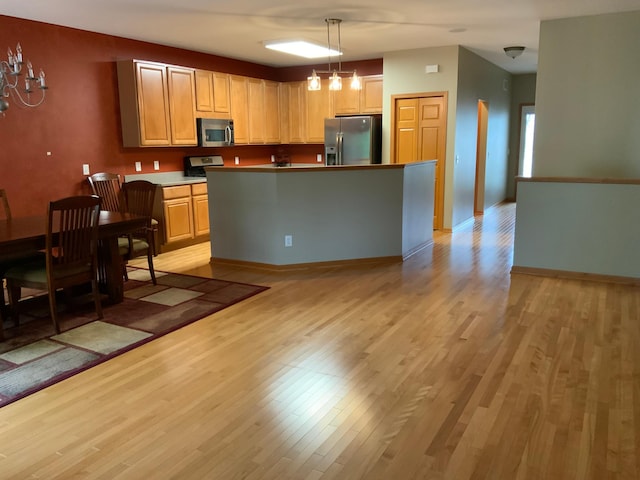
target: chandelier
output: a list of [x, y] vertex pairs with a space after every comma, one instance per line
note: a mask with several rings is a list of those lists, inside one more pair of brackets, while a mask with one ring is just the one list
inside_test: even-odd
[[[23, 57], [21, 45], [18, 42], [15, 55], [9, 47], [8, 52], [8, 60], [0, 60], [0, 112], [3, 112], [9, 108], [9, 102], [6, 100], [11, 96], [16, 99], [23, 105], [27, 107], [37, 107], [43, 103], [45, 96], [46, 84], [44, 71], [40, 69], [38, 76], [35, 76], [33, 66], [27, 59], [26, 68], [27, 72], [22, 85], [19, 85], [19, 78], [22, 74], [23, 66]], [[35, 100], [31, 100], [31, 95], [36, 89], [40, 90], [39, 98]]]
[[[313, 70], [311, 76], [307, 78], [307, 89], [313, 91], [321, 90], [321, 80], [319, 74], [330, 74], [329, 81], [329, 90], [342, 90], [342, 77], [339, 75], [351, 75], [350, 87], [354, 90], [361, 90], [361, 82], [355, 70], [347, 71], [343, 71], [341, 66], [340, 55], [342, 54], [341, 47], [340, 29], [341, 19], [333, 18], [326, 18], [325, 21], [327, 25], [327, 41], [329, 54], [328, 59], [328, 70]], [[337, 38], [338, 50], [337, 48], [338, 61], [337, 70], [332, 69], [331, 56], [331, 26], [337, 26]]]

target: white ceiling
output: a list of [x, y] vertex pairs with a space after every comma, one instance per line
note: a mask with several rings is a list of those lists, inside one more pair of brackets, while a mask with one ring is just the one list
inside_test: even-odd
[[[319, 63], [265, 49], [262, 42], [277, 39], [300, 38], [327, 44], [326, 18], [339, 18], [343, 20], [341, 27], [342, 61], [381, 58], [385, 52], [418, 48], [460, 44], [512, 73], [536, 72], [537, 68], [539, 25], [541, 20], [627, 11], [640, 10], [640, 0], [395, 0], [300, 0], [296, 2], [275, 0], [1, 0], [0, 14], [29, 19], [239, 59], [272, 66], [289, 66]], [[521, 57], [512, 60], [503, 53], [503, 46], [522, 45], [527, 48]], [[332, 43], [337, 32], [332, 29]]]

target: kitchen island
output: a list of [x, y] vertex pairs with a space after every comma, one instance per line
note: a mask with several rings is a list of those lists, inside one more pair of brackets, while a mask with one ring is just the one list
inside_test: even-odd
[[416, 163], [348, 166], [299, 166], [275, 167], [271, 165], [248, 167], [206, 167], [211, 241], [211, 262], [228, 263], [277, 269], [297, 268], [357, 262], [386, 261], [401, 261], [432, 242], [435, 160]]

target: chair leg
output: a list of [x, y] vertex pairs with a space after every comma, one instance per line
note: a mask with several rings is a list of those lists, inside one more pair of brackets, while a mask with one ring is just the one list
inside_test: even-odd
[[95, 308], [99, 319], [103, 319], [103, 313], [101, 303], [100, 293], [97, 280], [93, 279], [91, 283], [92, 285], [92, 290], [94, 298]]
[[148, 248], [147, 250], [148, 264], [150, 273], [152, 280], [153, 285], [157, 284], [154, 268], [153, 263], [153, 253], [151, 248]]
[[58, 321], [57, 313], [56, 294], [55, 289], [49, 288], [49, 297], [50, 313], [56, 333], [59, 334], [61, 333]]
[[21, 295], [21, 287], [13, 285], [9, 282], [7, 284], [7, 289], [9, 294], [9, 298], [11, 314], [14, 320], [14, 325], [16, 328], [19, 324], [19, 311], [18, 306]]
[[128, 281], [127, 263], [127, 262], [123, 260], [122, 267], [124, 280], [127, 281]]

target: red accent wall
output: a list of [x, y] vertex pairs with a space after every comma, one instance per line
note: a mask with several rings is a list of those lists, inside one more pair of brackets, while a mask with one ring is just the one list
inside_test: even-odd
[[[153, 161], [160, 161], [160, 171], [182, 170], [183, 158], [190, 155], [220, 154], [230, 164], [234, 156], [239, 156], [243, 165], [269, 162], [271, 155], [285, 151], [294, 163], [315, 163], [317, 153], [324, 151], [321, 145], [243, 146], [216, 149], [191, 147], [153, 148], [122, 148], [116, 68], [115, 61], [125, 59], [140, 59], [281, 81], [299, 80], [307, 77], [309, 68], [277, 68], [206, 54], [0, 15], [0, 58], [6, 59], [6, 48], [13, 49], [20, 41], [25, 60], [30, 59], [37, 72], [43, 67], [49, 88], [44, 104], [34, 109], [23, 108], [10, 97], [10, 108], [0, 116], [0, 187], [7, 190], [14, 216], [44, 214], [48, 201], [66, 196], [89, 192], [86, 178], [82, 174], [82, 164], [89, 163], [91, 172], [110, 171], [123, 175], [135, 173], [134, 162], [142, 162], [142, 173], [153, 173]], [[382, 73], [382, 61], [378, 60], [379, 68], [369, 61], [363, 62], [362, 69], [344, 64], [343, 68], [358, 68], [360, 74]]]

